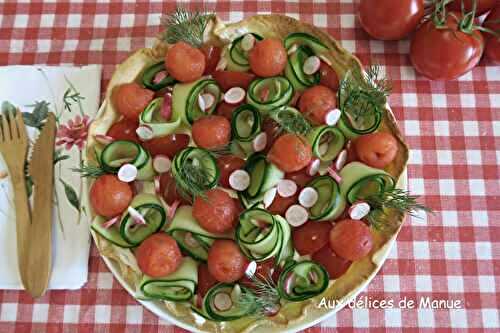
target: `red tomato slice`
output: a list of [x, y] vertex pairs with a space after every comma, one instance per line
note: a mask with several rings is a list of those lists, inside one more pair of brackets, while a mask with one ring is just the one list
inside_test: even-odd
[[205, 60], [205, 56], [203, 52], [187, 43], [180, 41], [169, 48], [165, 57], [165, 65], [168, 73], [180, 82], [191, 82], [196, 80], [202, 76], [205, 70], [206, 63]]
[[306, 255], [311, 254], [317, 251], [329, 243], [329, 233], [333, 226], [328, 222], [307, 221], [304, 225], [297, 228], [293, 229], [292, 234], [293, 243], [296, 250], [302, 255]]
[[276, 140], [279, 136], [280, 132], [280, 128], [278, 124], [275, 121], [268, 117], [266, 117], [263, 122], [262, 125], [262, 131], [266, 133], [267, 137], [267, 142], [266, 147], [263, 152], [266, 153], [269, 151]]
[[140, 245], [135, 253], [138, 265], [142, 272], [152, 277], [162, 277], [170, 274], [176, 271], [182, 263], [182, 254], [175, 240], [166, 233], [161, 232], [152, 235], [145, 239]]
[[112, 95], [112, 99], [115, 109], [127, 119], [137, 122], [139, 116], [154, 97], [154, 92], [144, 88], [134, 82], [130, 83], [122, 84], [113, 89]]
[[193, 216], [197, 221], [201, 227], [210, 232], [217, 233], [222, 233], [228, 231], [233, 228], [234, 219], [236, 218], [237, 208], [233, 200], [226, 191], [218, 189], [213, 189], [206, 192], [206, 197], [196, 197], [193, 206]]
[[222, 102], [217, 106], [216, 113], [216, 114], [222, 116], [228, 120], [230, 123], [232, 119], [232, 114], [234, 110], [242, 104], [234, 104], [236, 105], [225, 103], [227, 102]]
[[322, 265], [327, 271], [329, 275], [330, 279], [336, 279], [343, 275], [348, 269], [351, 266], [352, 262], [336, 255], [330, 247], [327, 245], [312, 255], [312, 260]]
[[231, 135], [231, 126], [229, 121], [225, 117], [217, 115], [212, 115], [210, 116], [202, 117], [194, 122], [192, 126], [192, 137], [197, 146], [207, 149], [212, 149], [222, 147], [229, 143]]
[[348, 219], [337, 222], [330, 232], [330, 247], [336, 254], [348, 260], [355, 261], [363, 258], [370, 252], [373, 246], [373, 237], [369, 227], [361, 221]]
[[211, 45], [206, 44], [201, 47], [201, 51], [204, 53], [205, 57], [206, 66], [205, 68], [204, 75], [208, 75], [212, 74], [215, 70], [220, 59], [221, 55], [221, 48], [217, 46]]
[[299, 189], [300, 189], [306, 186], [306, 184], [310, 182], [314, 177], [307, 174], [307, 168], [294, 172], [285, 174], [285, 178], [288, 179], [293, 180], [297, 185]]
[[117, 176], [108, 174], [99, 177], [92, 185], [90, 191], [90, 202], [96, 214], [109, 218], [122, 214], [122, 212], [126, 210], [131, 201], [133, 196], [133, 192], [129, 184], [119, 180]]
[[339, 80], [338, 76], [331, 66], [322, 61], [320, 67], [319, 72], [320, 70], [320, 84], [329, 88], [334, 91], [337, 91], [339, 87]]
[[245, 164], [245, 160], [239, 157], [232, 155], [221, 155], [217, 160], [217, 165], [220, 172], [219, 182], [221, 186], [228, 188], [230, 187], [229, 180], [230, 175], [236, 170], [243, 168]]
[[116, 140], [125, 140], [132, 141], [138, 143], [140, 142], [138, 137], [136, 133], [136, 130], [138, 126], [137, 120], [133, 121], [124, 118], [113, 124], [109, 129], [107, 133], [108, 136], [112, 137]]
[[163, 198], [167, 204], [172, 205], [175, 201], [179, 201], [182, 204], [191, 204], [184, 197], [179, 194], [175, 180], [170, 172], [166, 172], [161, 174], [160, 179], [160, 192]]
[[287, 209], [292, 205], [298, 202], [298, 190], [297, 193], [294, 195], [290, 197], [283, 197], [278, 194], [276, 196], [274, 200], [270, 206], [267, 209], [270, 213], [284, 216], [286, 212]]
[[214, 286], [218, 281], [211, 275], [207, 264], [205, 263], [201, 263], [198, 267], [198, 278], [197, 293], [200, 297], [204, 297], [208, 290]]
[[209, 250], [207, 263], [210, 272], [219, 282], [230, 283], [234, 282], [242, 278], [248, 265], [248, 260], [241, 252], [237, 244], [231, 240], [216, 240], [212, 245], [212, 246]]
[[189, 135], [185, 134], [171, 134], [164, 136], [151, 139], [142, 143], [143, 147], [150, 152], [150, 154], [154, 156], [159, 155], [165, 155], [172, 159], [178, 152], [182, 150], [188, 146], [190, 140]]
[[233, 87], [240, 87], [246, 90], [250, 84], [255, 78], [254, 74], [246, 72], [228, 71], [216, 71], [213, 73], [213, 77], [217, 82], [224, 92]]

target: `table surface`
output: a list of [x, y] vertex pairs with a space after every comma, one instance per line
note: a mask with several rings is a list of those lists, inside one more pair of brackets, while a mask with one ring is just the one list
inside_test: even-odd
[[[284, 13], [324, 28], [365, 63], [380, 63], [395, 85], [389, 101], [412, 150], [408, 171], [410, 192], [422, 196], [424, 203], [435, 210], [435, 214], [407, 220], [383, 268], [357, 300], [370, 300], [353, 309], [346, 308], [308, 332], [332, 332], [336, 329], [347, 330], [427, 330], [442, 329], [447, 331], [484, 330], [498, 331], [499, 327], [500, 285], [500, 183], [498, 179], [500, 159], [500, 68], [482, 62], [478, 67], [458, 80], [446, 82], [431, 82], [416, 74], [408, 60], [409, 41], [385, 42], [371, 40], [363, 31], [355, 18], [356, 2], [341, 0], [305, 1], [290, 0], [284, 1], [216, 1], [183, 3], [192, 9], [202, 4], [226, 20], [234, 21], [258, 13]], [[0, 65], [29, 64], [103, 64], [103, 88], [117, 65], [135, 49], [151, 45], [160, 29], [160, 15], [173, 10], [176, 5], [171, 1], [133, 1], [106, 3], [91, 1], [38, 1], [17, 3], [0, 0]], [[182, 330], [162, 321], [139, 305], [115, 280], [93, 246], [91, 253], [89, 281], [80, 291], [52, 291], [34, 302], [25, 292], [0, 291], [0, 332], [178, 332]], [[459, 301], [461, 308], [432, 310], [419, 302], [427, 297], [433, 300]], [[387, 309], [377, 309], [375, 300], [394, 301], [394, 307]], [[416, 301], [416, 308], [404, 308], [404, 299]]]

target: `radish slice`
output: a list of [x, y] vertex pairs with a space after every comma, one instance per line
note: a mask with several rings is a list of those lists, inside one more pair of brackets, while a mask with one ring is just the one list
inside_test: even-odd
[[368, 203], [363, 201], [359, 201], [355, 203], [349, 208], [348, 212], [351, 219], [356, 220], [360, 220], [362, 219], [369, 214], [371, 209]]
[[254, 46], [256, 41], [254, 36], [250, 33], [244, 36], [241, 41], [241, 48], [245, 51], [250, 51]]
[[102, 226], [106, 229], [110, 228], [112, 226], [121, 220], [121, 216], [116, 216], [111, 219], [103, 223]]
[[324, 62], [330, 66], [332, 66], [332, 62], [325, 56], [323, 55], [319, 55], [319, 58]]
[[229, 294], [224, 292], [219, 292], [221, 293], [216, 294], [214, 298], [214, 306], [217, 310], [222, 312], [227, 311], [232, 308], [233, 303]]
[[136, 130], [136, 132], [139, 137], [142, 141], [147, 141], [152, 139], [154, 135], [153, 131], [151, 127], [147, 125], [140, 125]]
[[167, 77], [167, 72], [165, 71], [161, 71], [156, 73], [153, 79], [153, 83], [156, 84], [160, 83], [161, 81]]
[[261, 132], [253, 139], [252, 143], [252, 147], [255, 152], [259, 152], [265, 149], [267, 145], [267, 135], [265, 132]]
[[271, 306], [266, 306], [264, 309], [264, 315], [269, 317], [274, 316], [280, 311], [281, 305], [279, 304], [275, 304]]
[[269, 87], [265, 86], [267, 87], [263, 87], [260, 93], [260, 99], [262, 102], [266, 102], [269, 96], [270, 92], [270, 91]]
[[127, 210], [129, 214], [132, 218], [135, 223], [138, 224], [145, 225], [147, 224], [146, 221], [139, 211], [138, 211], [134, 208], [129, 206]]
[[112, 142], [116, 140], [112, 137], [107, 135], [98, 134], [94, 136], [95, 139], [98, 143], [106, 145], [111, 143]]
[[312, 271], [309, 271], [308, 276], [309, 280], [313, 283], [315, 284], [317, 283], [319, 278], [316, 272]]
[[253, 224], [261, 229], [265, 229], [268, 225], [268, 223], [264, 221], [255, 219], [252, 219], [251, 222]]
[[250, 183], [250, 176], [247, 171], [243, 170], [234, 170], [236, 171], [232, 172], [229, 178], [229, 183], [231, 187], [232, 188], [237, 191], [243, 191], [247, 189]]
[[240, 288], [239, 284], [235, 284], [231, 292], [231, 297], [232, 301], [236, 303], [239, 299], [241, 295], [241, 286]]
[[192, 248], [196, 248], [200, 247], [200, 245], [198, 241], [194, 238], [191, 232], [188, 232], [185, 234], [184, 241], [186, 244], [187, 245]]
[[271, 205], [275, 198], [277, 193], [277, 191], [276, 187], [273, 187], [265, 192], [263, 199], [264, 208], [268, 208]]
[[161, 112], [161, 116], [167, 121], [169, 121], [171, 119], [172, 115], [172, 96], [170, 92], [167, 92], [164, 96], [162, 109]]
[[287, 54], [290, 55], [291, 55], [296, 52], [298, 48], [297, 44], [293, 44], [287, 51]]
[[318, 199], [318, 194], [316, 190], [314, 188], [310, 187], [306, 187], [300, 192], [298, 200], [300, 204], [304, 207], [309, 208], [313, 207], [316, 203]]
[[297, 227], [307, 222], [309, 215], [308, 211], [302, 206], [297, 204], [290, 206], [287, 210], [285, 214], [285, 217], [288, 223], [292, 226]]
[[352, 141], [350, 140], [348, 141], [347, 141], [346, 145], [346, 149], [350, 149], [352, 144]]
[[253, 277], [256, 271], [257, 265], [258, 264], [254, 261], [251, 261], [248, 265], [245, 271], [245, 275], [249, 278]]
[[229, 104], [237, 104], [241, 102], [245, 98], [246, 94], [245, 90], [243, 88], [239, 87], [233, 87], [228, 90], [224, 95], [224, 101]]
[[205, 110], [209, 109], [214, 105], [215, 101], [215, 97], [213, 94], [209, 93], [205, 93], [199, 96], [204, 100]]
[[341, 111], [338, 109], [333, 109], [329, 111], [328, 112], [325, 116], [325, 123], [329, 126], [335, 126], [339, 120], [341, 116]]
[[332, 178], [338, 183], [339, 183], [339, 185], [342, 180], [341, 176], [332, 168], [328, 166], [327, 171]]
[[285, 291], [287, 294], [291, 294], [292, 293], [293, 285], [295, 282], [295, 276], [292, 272], [292, 274], [288, 274], [290, 275], [285, 279], [284, 286]]
[[117, 175], [120, 181], [128, 183], [133, 181], [137, 178], [138, 171], [136, 166], [132, 164], [125, 164], [120, 167], [120, 168]]
[[172, 220], [174, 218], [176, 211], [180, 204], [180, 202], [179, 200], [175, 200], [168, 208], [168, 214], [167, 214], [169, 219]]
[[277, 187], [277, 191], [280, 196], [285, 198], [293, 196], [296, 193], [297, 189], [297, 185], [294, 181], [287, 179], [283, 179], [278, 183]]
[[227, 59], [223, 56], [221, 54], [221, 58], [217, 64], [216, 69], [216, 71], [221, 71], [225, 70], [228, 64]]
[[161, 185], [160, 178], [162, 178], [158, 175], [156, 175], [153, 179], [154, 187], [156, 195], [157, 193], [158, 195], [161, 191]]
[[348, 150], [344, 149], [339, 153], [335, 162], [335, 166], [336, 170], [341, 170], [344, 166], [346, 164], [347, 156], [347, 151]]
[[153, 160], [153, 167], [155, 171], [161, 174], [169, 171], [171, 167], [171, 161], [169, 157], [165, 155], [159, 154], [161, 155], [156, 155]]
[[313, 176], [317, 174], [319, 170], [320, 166], [320, 161], [318, 158], [314, 158], [310, 163], [308, 166], [307, 171], [308, 175]]
[[308, 75], [311, 75], [315, 73], [319, 70], [320, 66], [321, 63], [319, 58], [316, 56], [310, 56], [304, 61], [303, 68], [304, 73]]

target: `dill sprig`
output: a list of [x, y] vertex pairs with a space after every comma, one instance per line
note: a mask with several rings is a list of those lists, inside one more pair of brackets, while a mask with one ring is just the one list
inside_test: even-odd
[[304, 135], [308, 133], [311, 129], [311, 125], [305, 117], [299, 112], [295, 112], [290, 110], [286, 108], [280, 108], [271, 111], [269, 115], [280, 127], [280, 131], [284, 131], [295, 134]]
[[183, 8], [178, 7], [174, 12], [162, 18], [162, 24], [165, 26], [164, 39], [167, 43], [172, 44], [181, 41], [188, 43], [196, 47], [202, 46], [203, 42], [203, 34], [209, 22], [214, 16], [213, 14], [208, 14], [204, 12], [194, 11], [196, 12], [191, 12]]
[[431, 209], [417, 202], [418, 196], [410, 194], [408, 191], [396, 188], [388, 189], [376, 194], [370, 196], [364, 199], [371, 207], [371, 211], [367, 218], [373, 226], [379, 229], [383, 229], [390, 215], [385, 212], [387, 210], [400, 215], [408, 214], [411, 216], [417, 216], [417, 211], [423, 211], [432, 213]]
[[197, 196], [206, 197], [205, 192], [211, 188], [207, 185], [214, 182], [213, 176], [204, 168], [202, 163], [198, 162], [197, 163], [192, 160], [186, 160], [174, 175], [176, 179], [177, 188], [178, 188], [181, 195], [187, 199], [190, 200]]
[[392, 89], [391, 82], [383, 76], [379, 65], [372, 65], [363, 72], [361, 68], [356, 67], [347, 72], [340, 83], [339, 94], [342, 111], [351, 115], [356, 121], [361, 118], [367, 116], [372, 116], [374, 112], [383, 108]]
[[260, 315], [265, 315], [271, 310], [279, 306], [280, 306], [280, 297], [278, 289], [275, 283], [270, 276], [266, 277], [262, 275], [256, 276], [256, 275], [246, 277], [248, 277], [253, 288], [250, 289], [242, 289], [242, 293], [237, 302], [237, 306], [244, 308], [254, 308], [253, 314]]
[[106, 174], [106, 172], [99, 166], [86, 165], [82, 163], [79, 168], [71, 168], [71, 171], [82, 174], [81, 175], [81, 177], [85, 177], [96, 178], [102, 175]]

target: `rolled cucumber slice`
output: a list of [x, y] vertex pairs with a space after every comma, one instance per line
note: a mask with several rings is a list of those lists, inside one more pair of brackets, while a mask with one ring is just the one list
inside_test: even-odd
[[340, 191], [340, 187], [334, 179], [328, 175], [324, 175], [315, 178], [305, 186], [314, 188], [318, 194], [318, 199], [314, 206], [311, 207], [309, 212], [310, 214], [309, 219], [316, 221], [332, 220], [340, 216], [343, 212], [346, 206], [346, 202]]
[[302, 261], [288, 265], [280, 275], [278, 282], [278, 290], [282, 298], [294, 302], [303, 301], [318, 295], [325, 291], [328, 286], [329, 278], [327, 271], [319, 264], [312, 261]]
[[100, 156], [101, 167], [108, 173], [117, 173], [123, 164], [133, 164], [138, 170], [137, 180], [152, 180], [155, 174], [152, 163], [152, 159], [149, 153], [140, 145], [132, 141], [118, 140], [110, 143], [104, 147]]
[[[145, 87], [152, 90], [157, 91], [175, 83], [175, 79], [171, 76], [166, 73], [165, 63], [163, 60], [152, 65], [145, 70], [142, 76], [142, 82]], [[167, 75], [159, 82], [155, 83], [154, 80], [156, 75], [164, 70]]]
[[[241, 43], [246, 34], [243, 35], [237, 38], [232, 42], [228, 53], [230, 58], [233, 63], [239, 66], [246, 67], [250, 66], [249, 65], [248, 58], [248, 51], [246, 51], [242, 48]], [[257, 41], [259, 41], [263, 39], [261, 36], [255, 33], [251, 33]]]
[[351, 162], [342, 169], [339, 174], [342, 179], [340, 190], [341, 194], [349, 203], [353, 203], [359, 200], [362, 200], [370, 196], [381, 192], [385, 190], [393, 189], [396, 183], [393, 177], [383, 170], [374, 168], [371, 167], [359, 162]]
[[[221, 97], [221, 90], [215, 80], [211, 79], [202, 78], [191, 83], [179, 83], [175, 85], [172, 94], [173, 121], [180, 119], [184, 124], [191, 125], [196, 120], [204, 116], [212, 114], [215, 110], [218, 103]], [[215, 102], [208, 110], [202, 111], [198, 104], [198, 100], [199, 94], [210, 93], [215, 97]]]
[[146, 223], [145, 225], [136, 223], [127, 210], [123, 213], [120, 225], [120, 235], [126, 242], [134, 246], [138, 246], [142, 241], [152, 234], [160, 230], [166, 222], [166, 213], [159, 199], [155, 195], [142, 193], [135, 196], [130, 204], [131, 207], [138, 211], [143, 217]]
[[282, 171], [273, 164], [267, 161], [266, 156], [263, 154], [257, 153], [250, 156], [246, 162], [245, 169], [250, 175], [250, 185], [245, 191], [245, 196], [249, 199], [253, 199], [263, 194], [271, 188], [277, 185], [284, 176], [284, 172]]
[[[233, 299], [232, 300], [231, 296], [236, 285], [234, 284], [230, 284], [220, 283], [211, 288], [204, 297], [202, 313], [206, 314], [210, 318], [215, 321], [230, 321], [239, 319], [246, 316], [252, 315], [256, 309], [256, 304], [250, 304], [247, 306], [243, 307]], [[229, 304], [227, 309], [222, 309], [217, 307], [218, 303], [218, 298], [220, 298], [220, 294], [226, 294], [222, 296], [232, 302]], [[244, 286], [238, 285], [241, 291], [248, 292], [252, 292]]]
[[343, 149], [345, 141], [345, 137], [341, 131], [335, 127], [325, 125], [323, 126], [319, 126], [313, 129], [308, 133], [307, 138], [311, 145], [314, 155], [324, 162], [331, 161], [336, 158], [339, 153]]
[[292, 33], [287, 36], [284, 41], [285, 48], [288, 50], [294, 45], [297, 45], [297, 47], [304, 45], [308, 47], [317, 55], [328, 52], [329, 51], [328, 47], [321, 42], [318, 38], [306, 33], [299, 32], [295, 33]]
[[161, 116], [161, 109], [163, 106], [164, 97], [160, 97], [151, 101], [150, 103], [140, 115], [139, 120], [141, 125], [146, 125], [152, 129], [153, 133], [153, 137], [158, 137], [167, 135], [172, 133], [178, 128], [181, 123], [180, 117], [173, 121], [168, 121]]
[[208, 251], [215, 239], [232, 239], [231, 233], [219, 234], [211, 233], [203, 229], [194, 218], [192, 214], [192, 206], [181, 206], [176, 211], [176, 213], [172, 221], [166, 230], [177, 242], [181, 248], [196, 260], [206, 261], [208, 256]]
[[173, 273], [167, 276], [159, 278], [155, 278], [145, 275], [140, 284], [140, 289], [145, 297], [152, 299], [181, 302], [190, 300], [194, 294], [198, 281], [197, 262], [189, 257], [184, 257], [180, 267]]
[[250, 85], [247, 92], [247, 103], [252, 105], [265, 114], [270, 110], [288, 104], [294, 95], [294, 90], [292, 84], [286, 77], [278, 76], [274, 77], [264, 78], [254, 80]]
[[244, 104], [234, 110], [232, 114], [231, 126], [232, 130], [232, 138], [240, 142], [244, 142], [247, 143], [252, 141], [261, 131], [261, 116], [259, 111], [253, 106], [249, 104]]
[[298, 46], [296, 51], [289, 55], [285, 69], [285, 76], [289, 79], [293, 86], [296, 91], [302, 91], [309, 87], [316, 85], [320, 82], [320, 75], [319, 71], [311, 75], [304, 73], [303, 68], [305, 62], [307, 58], [313, 56], [314, 54], [313, 50], [309, 46], [303, 45]]
[[103, 225], [106, 221], [102, 216], [96, 216], [93, 221], [91, 225], [92, 230], [93, 230], [101, 236], [110, 242], [120, 247], [126, 248], [130, 248], [136, 245], [128, 243], [120, 234], [119, 226], [116, 224], [106, 229]]

